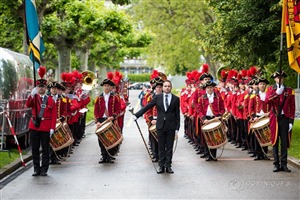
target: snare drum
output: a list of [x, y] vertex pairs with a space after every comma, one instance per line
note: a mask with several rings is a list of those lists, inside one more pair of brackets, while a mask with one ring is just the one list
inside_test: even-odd
[[261, 146], [262, 147], [266, 146], [270, 146], [271, 144], [271, 139], [270, 141], [271, 135], [269, 124], [269, 118], [267, 117], [268, 118], [263, 118], [258, 121], [259, 122], [254, 123], [251, 129], [254, 133], [258, 141]]
[[[157, 142], [158, 142], [158, 138], [156, 126], [155, 124], [153, 125], [149, 128], [149, 132], [151, 133]], [[176, 136], [175, 134], [174, 140], [177, 140], [178, 138], [177, 134]]]
[[149, 128], [149, 131], [155, 139], [157, 141], [158, 141], [157, 130], [156, 129], [156, 125], [155, 124], [153, 125]]
[[57, 151], [66, 147], [70, 146], [74, 141], [74, 140], [72, 137], [70, 132], [66, 131], [62, 123], [58, 120], [56, 124], [56, 127], [55, 132], [51, 135], [50, 140], [50, 146], [52, 147], [53, 151]]
[[227, 142], [227, 138], [224, 130], [225, 128], [222, 122], [220, 121], [216, 121], [202, 126], [201, 128], [205, 139], [208, 147], [210, 149], [215, 149], [224, 146]]
[[109, 121], [106, 121], [101, 124], [101, 125], [96, 131], [96, 136], [97, 134], [98, 138], [105, 148], [107, 150], [111, 149], [115, 147], [122, 142], [123, 138], [122, 134], [120, 133], [119, 129], [113, 122]]

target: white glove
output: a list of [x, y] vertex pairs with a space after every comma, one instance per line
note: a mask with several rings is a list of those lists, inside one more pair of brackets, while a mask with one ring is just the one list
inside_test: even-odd
[[135, 122], [137, 119], [138, 118], [134, 115], [132, 115], [132, 118]]
[[288, 132], [290, 132], [291, 131], [293, 126], [292, 123], [289, 123], [289, 128]]
[[31, 92], [31, 96], [34, 97], [34, 95], [38, 93], [38, 88], [36, 87], [34, 88], [33, 88]]
[[50, 129], [50, 137], [54, 134], [54, 130], [52, 129]]
[[283, 85], [280, 86], [280, 87], [276, 89], [276, 94], [280, 95], [280, 93], [281, 95], [284, 89]]

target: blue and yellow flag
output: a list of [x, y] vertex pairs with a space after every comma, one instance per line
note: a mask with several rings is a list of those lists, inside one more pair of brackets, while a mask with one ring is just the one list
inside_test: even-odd
[[287, 49], [288, 53], [288, 59], [290, 67], [299, 73], [300, 73], [300, 1], [296, 0], [283, 0], [282, 13], [282, 24], [281, 31], [282, 33], [286, 33]]
[[37, 12], [36, 7], [35, 0], [25, 0], [25, 16], [26, 30], [27, 36], [28, 50], [30, 58], [33, 63], [36, 70], [40, 67], [41, 63], [41, 56], [44, 51], [44, 44], [42, 38], [41, 32], [40, 31]]

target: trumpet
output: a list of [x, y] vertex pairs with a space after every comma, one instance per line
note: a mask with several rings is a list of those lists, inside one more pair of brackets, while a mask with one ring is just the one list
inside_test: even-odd
[[81, 73], [83, 76], [83, 84], [82, 89], [86, 94], [91, 90], [92, 90], [95, 85], [96, 85], [96, 81], [97, 79], [95, 73], [89, 70], [86, 70]]

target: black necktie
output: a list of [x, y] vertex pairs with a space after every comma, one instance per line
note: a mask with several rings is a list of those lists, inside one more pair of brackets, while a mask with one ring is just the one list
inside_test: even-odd
[[168, 99], [168, 95], [165, 95], [165, 99], [166, 111], [168, 109], [169, 105]]

